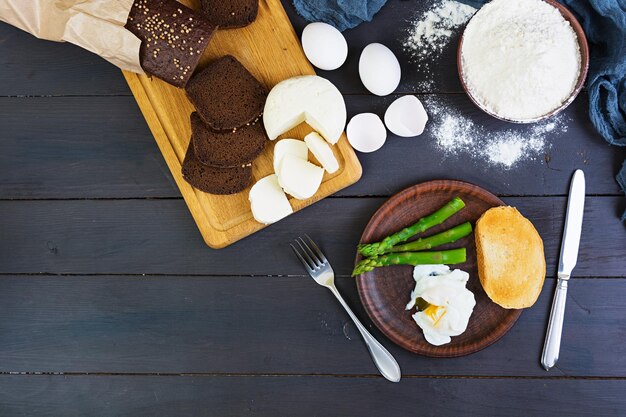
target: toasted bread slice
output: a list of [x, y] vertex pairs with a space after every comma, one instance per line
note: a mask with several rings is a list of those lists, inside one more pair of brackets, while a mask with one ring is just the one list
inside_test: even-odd
[[480, 281], [485, 291], [492, 301], [505, 308], [518, 309], [532, 306], [540, 294], [545, 278], [546, 266], [542, 239], [530, 221], [524, 217], [513, 207], [502, 206], [490, 209], [484, 213], [476, 223], [475, 235], [479, 276]]

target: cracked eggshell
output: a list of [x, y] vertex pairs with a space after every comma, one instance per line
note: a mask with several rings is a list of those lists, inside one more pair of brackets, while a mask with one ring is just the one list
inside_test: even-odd
[[339, 30], [328, 24], [321, 22], [315, 22], [307, 25], [303, 30], [301, 40], [303, 49], [308, 60], [316, 67], [323, 70], [334, 70], [341, 67], [346, 60], [348, 53], [348, 46], [346, 40]]
[[428, 116], [424, 107], [418, 98], [412, 95], [408, 95], [399, 98], [391, 103], [384, 115], [384, 121], [387, 128], [393, 133], [398, 136], [405, 137], [414, 137], [422, 134], [428, 120]]
[[332, 174], [339, 169], [339, 164], [330, 145], [316, 132], [310, 132], [304, 139], [304, 141], [311, 152], [327, 172]]
[[359, 75], [364, 86], [372, 93], [379, 96], [385, 96], [390, 94], [399, 86], [401, 75], [401, 69], [398, 60], [391, 50], [385, 46], [379, 43], [373, 43], [366, 46], [362, 52], [359, 61]]
[[249, 195], [249, 200], [251, 204], [251, 210], [255, 220], [263, 224], [272, 224], [294, 212], [289, 202], [285, 193], [279, 184], [277, 175], [272, 174], [257, 181], [250, 190]]
[[387, 131], [382, 121], [378, 115], [371, 113], [363, 113], [353, 116], [347, 126], [346, 132], [348, 140], [355, 150], [366, 153], [373, 152], [381, 148], [385, 143], [387, 135]]

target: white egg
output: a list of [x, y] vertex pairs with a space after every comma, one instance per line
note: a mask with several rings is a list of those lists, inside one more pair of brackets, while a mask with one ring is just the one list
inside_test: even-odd
[[417, 97], [411, 95], [407, 95], [399, 98], [393, 102], [391, 104], [386, 111], [384, 117], [384, 121], [387, 128], [393, 133], [398, 136], [405, 137], [412, 137], [417, 136], [423, 133], [428, 117], [423, 105]]
[[385, 96], [392, 93], [399, 86], [401, 75], [401, 69], [398, 60], [391, 50], [385, 46], [379, 43], [373, 43], [366, 46], [362, 52], [359, 61], [359, 75], [364, 86], [372, 93], [379, 96]]
[[303, 30], [301, 39], [303, 49], [308, 60], [316, 67], [323, 70], [334, 70], [340, 67], [346, 60], [348, 52], [347, 42], [341, 32], [334, 27], [328, 24], [320, 22], [315, 22], [307, 25]]
[[354, 116], [347, 125], [346, 131], [348, 139], [353, 148], [358, 151], [366, 153], [375, 151], [382, 147], [386, 140], [387, 132], [385, 127], [382, 121], [378, 115], [371, 113], [362, 113]]

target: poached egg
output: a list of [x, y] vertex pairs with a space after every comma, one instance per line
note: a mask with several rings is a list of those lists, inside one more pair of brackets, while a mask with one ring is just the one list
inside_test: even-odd
[[450, 343], [452, 336], [457, 336], [463, 333], [466, 329], [475, 304], [474, 294], [465, 287], [469, 278], [468, 273], [458, 269], [451, 271], [447, 265], [417, 265], [414, 270], [413, 276], [416, 283], [415, 287], [411, 294], [409, 302], [406, 306], [406, 310], [411, 310], [417, 303], [420, 298], [428, 304], [424, 309], [415, 313], [412, 317], [416, 323], [423, 331], [426, 340], [431, 344], [437, 346]]

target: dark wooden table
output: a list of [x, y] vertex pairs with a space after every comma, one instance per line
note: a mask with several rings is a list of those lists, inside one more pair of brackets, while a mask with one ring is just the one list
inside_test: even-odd
[[[223, 251], [206, 248], [119, 70], [75, 46], [41, 41], [5, 24], [0, 24], [0, 416], [358, 416], [475, 416], [626, 416], [626, 230], [618, 218], [626, 203], [613, 178], [626, 152], [607, 145], [595, 132], [587, 118], [587, 97], [584, 93], [568, 108], [569, 129], [550, 137], [551, 146], [544, 159], [524, 163], [508, 171], [483, 165], [463, 155], [447, 159], [436, 148], [430, 131], [416, 139], [391, 138], [381, 151], [360, 156], [365, 173], [359, 183]], [[531, 219], [544, 239], [549, 273], [538, 304], [524, 312], [515, 327], [499, 343], [471, 356], [454, 359], [431, 359], [410, 354], [391, 344], [374, 328], [361, 307], [350, 272], [356, 242], [369, 217], [388, 196], [412, 184], [436, 178], [462, 179], [492, 190]], [[399, 54], [404, 72], [399, 92], [433, 95], [489, 129], [511, 128], [479, 112], [459, 89], [452, 45], [434, 65], [439, 75], [431, 92], [417, 89], [422, 76], [403, 53], [400, 43], [409, 18], [429, 3], [391, 0], [373, 21], [347, 33], [351, 57], [343, 69], [326, 74], [346, 95], [349, 115], [368, 110], [381, 114], [393, 97], [379, 98], [366, 94], [357, 76], [358, 52], [370, 41], [384, 42]], [[569, 180], [574, 168], [583, 168], [587, 175], [588, 193], [579, 261], [570, 287], [561, 357], [555, 370], [542, 371], [539, 361], [552, 294]], [[338, 285], [358, 315], [395, 355], [405, 375], [398, 385], [380, 378], [350, 320], [331, 296], [308, 278], [285, 244], [297, 234], [309, 233], [323, 246], [339, 275]], [[297, 31], [305, 24], [284, 1]]]

